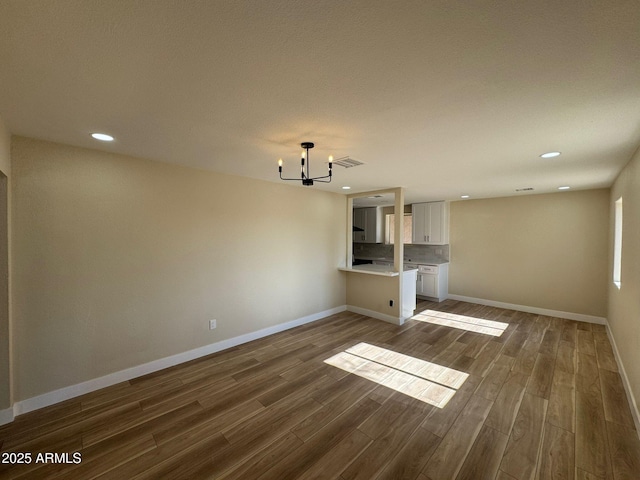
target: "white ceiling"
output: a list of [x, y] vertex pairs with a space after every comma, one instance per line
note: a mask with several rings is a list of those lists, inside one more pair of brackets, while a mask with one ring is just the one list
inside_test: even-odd
[[[349, 156], [366, 164], [350, 169], [335, 166], [333, 183], [314, 187], [347, 194], [403, 185], [408, 201], [516, 195], [515, 188], [534, 187], [534, 193], [555, 192], [561, 184], [577, 189], [608, 187], [640, 143], [640, 1], [590, 2], [584, 0], [511, 2], [481, 1], [437, 1], [141, 0], [1, 0], [0, 5], [0, 113], [11, 133], [278, 182], [276, 159], [285, 159], [285, 174], [298, 175], [300, 141], [316, 142], [311, 157], [312, 174], [324, 174], [326, 155]], [[115, 135], [113, 144], [99, 143], [88, 136], [97, 131]], [[538, 155], [551, 149], [564, 152], [558, 159], [541, 159]]]

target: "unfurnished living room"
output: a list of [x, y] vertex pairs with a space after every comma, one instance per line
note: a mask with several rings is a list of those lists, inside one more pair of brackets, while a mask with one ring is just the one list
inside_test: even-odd
[[0, 479], [66, 479], [611, 480], [640, 479], [640, 6], [637, 0], [546, 2], [321, 0], [0, 0]]

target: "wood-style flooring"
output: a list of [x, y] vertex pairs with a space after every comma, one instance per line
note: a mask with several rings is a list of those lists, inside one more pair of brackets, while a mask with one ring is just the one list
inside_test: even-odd
[[[13, 423], [0, 428], [0, 451], [32, 453], [32, 463], [12, 466], [0, 463], [0, 478], [51, 479], [258, 479], [262, 480], [311, 479], [473, 480], [578, 479], [640, 479], [640, 444], [608, 337], [602, 326], [448, 300], [442, 303], [420, 302], [415, 317], [400, 327], [347, 312], [17, 417]], [[81, 463], [34, 463], [38, 452], [81, 452]]]

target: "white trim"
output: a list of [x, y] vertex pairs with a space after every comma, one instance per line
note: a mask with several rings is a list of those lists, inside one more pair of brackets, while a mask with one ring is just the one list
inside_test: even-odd
[[6, 408], [8, 409], [0, 410], [0, 426], [10, 423], [14, 420], [14, 410], [11, 408]]
[[449, 294], [447, 298], [449, 299], [490, 306], [508, 309], [549, 316], [562, 318], [601, 325], [607, 325], [607, 320], [603, 317], [589, 315], [541, 308], [507, 303], [459, 295]]
[[269, 327], [232, 338], [150, 362], [97, 378], [63, 388], [17, 402], [13, 405], [13, 409], [8, 409], [0, 412], [0, 426], [5, 419], [8, 424], [15, 416], [45, 407], [109, 386], [211, 354], [299, 326], [348, 310], [347, 305], [337, 307]]
[[356, 313], [367, 316], [390, 323], [397, 325], [401, 325], [405, 322], [403, 318], [395, 317], [388, 315], [375, 311], [351, 305], [346, 306], [347, 311]]
[[619, 372], [624, 385], [625, 391], [632, 415], [635, 425], [637, 434], [640, 440], [640, 414], [637, 403], [633, 394], [630, 383], [622, 362], [614, 337], [608, 324], [607, 324], [606, 328], [609, 340], [613, 348], [614, 353]]

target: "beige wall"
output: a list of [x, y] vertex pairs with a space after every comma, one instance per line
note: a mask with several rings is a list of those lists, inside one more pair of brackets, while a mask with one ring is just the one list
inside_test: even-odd
[[[357, 307], [379, 313], [397, 319], [401, 316], [401, 306], [399, 302], [399, 276], [392, 277], [388, 277], [377, 275], [354, 273], [346, 273], [347, 277], [347, 296], [346, 300], [348, 305]], [[394, 306], [389, 306], [389, 300], [393, 300]]]
[[622, 171], [612, 187], [609, 204], [611, 215], [610, 241], [613, 247], [613, 233], [614, 203], [618, 198], [623, 197], [623, 217], [621, 287], [619, 290], [613, 283], [612, 264], [613, 254], [610, 255], [610, 268], [607, 275], [607, 282], [609, 286], [609, 301], [608, 318], [610, 329], [616, 345], [631, 389], [636, 402], [637, 413], [637, 403], [640, 399], [640, 149], [628, 165]]
[[451, 207], [449, 293], [453, 294], [532, 307], [603, 317], [607, 315], [607, 295], [608, 261], [609, 189], [594, 190], [452, 202]]
[[10, 332], [9, 278], [9, 223], [8, 219], [9, 207], [9, 180], [11, 173], [10, 150], [10, 135], [1, 117], [0, 120], [0, 410], [4, 410], [11, 406], [11, 369], [10, 346], [11, 341]]
[[[16, 401], [195, 348], [330, 309], [345, 304], [345, 279], [336, 267], [343, 265], [346, 252], [346, 199], [342, 195], [191, 169], [167, 164], [18, 137], [12, 137], [13, 180], [14, 304]], [[218, 329], [208, 331], [208, 320], [216, 318]]]

